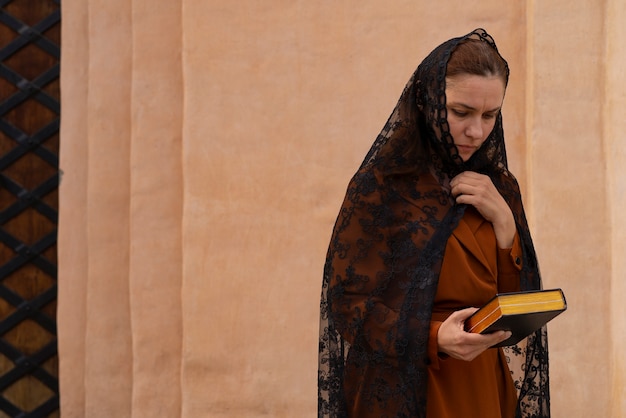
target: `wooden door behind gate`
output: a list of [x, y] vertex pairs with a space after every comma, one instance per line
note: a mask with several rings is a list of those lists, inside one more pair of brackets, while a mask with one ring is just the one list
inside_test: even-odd
[[56, 325], [57, 276], [57, 252], [59, 121], [60, 0], [0, 0], [0, 417], [59, 417], [59, 400]]

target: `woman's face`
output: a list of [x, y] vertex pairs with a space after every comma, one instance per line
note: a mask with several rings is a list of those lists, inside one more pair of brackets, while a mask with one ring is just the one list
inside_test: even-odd
[[458, 150], [459, 155], [463, 161], [467, 161], [480, 147], [494, 128], [495, 122], [503, 102], [505, 90], [504, 82], [499, 76], [482, 76], [466, 74], [446, 78], [446, 95], [447, 119], [454, 142]]

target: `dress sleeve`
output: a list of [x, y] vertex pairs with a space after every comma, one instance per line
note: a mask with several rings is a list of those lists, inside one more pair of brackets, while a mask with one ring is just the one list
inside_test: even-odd
[[429, 336], [428, 349], [428, 358], [430, 361], [429, 367], [435, 370], [439, 370], [439, 362], [449, 357], [448, 355], [442, 352], [439, 352], [437, 338], [440, 327], [442, 323], [441, 321], [431, 321], [430, 332]]
[[500, 293], [511, 292], [515, 292], [520, 290], [520, 273], [523, 264], [522, 257], [522, 250], [519, 236], [516, 230], [516, 232], [512, 247], [510, 248], [502, 249], [498, 248], [497, 253], [498, 281], [498, 290]]

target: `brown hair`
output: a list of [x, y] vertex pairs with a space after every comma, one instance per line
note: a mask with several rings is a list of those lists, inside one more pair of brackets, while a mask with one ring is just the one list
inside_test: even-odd
[[494, 47], [483, 41], [469, 38], [460, 42], [454, 50], [451, 55], [447, 65], [446, 77], [452, 77], [463, 74], [468, 74], [482, 76], [495, 76], [500, 77], [503, 81], [505, 86], [507, 85], [509, 72], [507, 64]]

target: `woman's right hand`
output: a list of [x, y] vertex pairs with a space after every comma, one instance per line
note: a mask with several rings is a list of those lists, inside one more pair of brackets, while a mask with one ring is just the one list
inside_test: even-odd
[[499, 331], [489, 334], [485, 334], [469, 333], [464, 330], [464, 321], [479, 309], [475, 308], [467, 308], [452, 313], [441, 325], [437, 335], [438, 351], [460, 360], [471, 361], [483, 352], [490, 347], [503, 341], [510, 337], [511, 332], [507, 331]]

